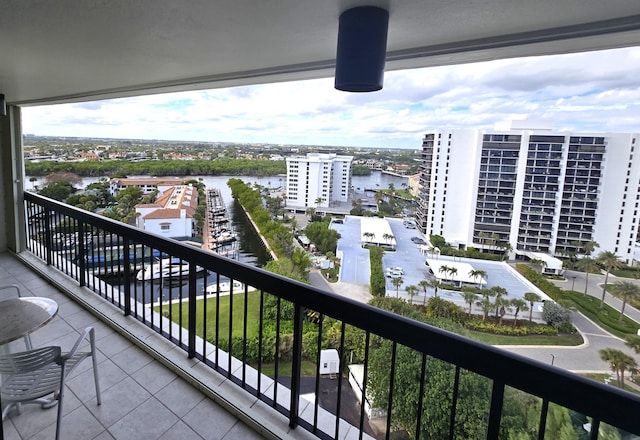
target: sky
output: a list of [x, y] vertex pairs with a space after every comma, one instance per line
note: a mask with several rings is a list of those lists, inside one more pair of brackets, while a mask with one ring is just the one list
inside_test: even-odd
[[333, 89], [333, 78], [168, 94], [69, 104], [23, 108], [23, 132], [40, 136], [60, 136], [219, 142], [421, 149], [423, 134], [430, 130], [444, 128], [492, 128], [498, 122], [517, 119], [550, 120], [555, 130], [586, 132], [640, 132], [640, 47], [574, 54], [512, 59], [452, 66], [386, 72], [383, 90], [371, 93], [346, 93]]

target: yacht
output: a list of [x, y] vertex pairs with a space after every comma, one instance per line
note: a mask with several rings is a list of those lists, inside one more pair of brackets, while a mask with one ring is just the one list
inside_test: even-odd
[[[189, 275], [189, 262], [175, 258], [166, 258], [145, 267], [136, 274], [136, 279], [139, 281], [146, 281], [160, 279], [168, 279], [179, 280], [187, 278]], [[196, 274], [199, 276], [203, 276], [206, 272], [204, 268], [200, 266], [196, 266]]]

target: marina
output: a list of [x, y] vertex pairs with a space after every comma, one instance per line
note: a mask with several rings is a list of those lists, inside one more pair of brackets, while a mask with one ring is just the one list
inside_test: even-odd
[[203, 235], [203, 248], [207, 249], [230, 258], [237, 259], [238, 249], [237, 235], [227, 214], [227, 210], [221, 193], [218, 188], [212, 188], [207, 190], [206, 197], [206, 214], [205, 225]]

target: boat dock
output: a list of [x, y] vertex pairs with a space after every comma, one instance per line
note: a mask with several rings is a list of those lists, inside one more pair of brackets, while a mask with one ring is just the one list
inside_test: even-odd
[[206, 204], [207, 208], [206, 212], [205, 227], [203, 233], [203, 248], [212, 251], [230, 258], [237, 258], [238, 250], [237, 235], [233, 229], [231, 222], [227, 215], [227, 209], [219, 189], [215, 188], [207, 190], [206, 197]]

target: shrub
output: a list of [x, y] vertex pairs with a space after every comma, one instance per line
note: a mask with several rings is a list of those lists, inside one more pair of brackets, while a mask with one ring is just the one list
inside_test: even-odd
[[542, 316], [542, 319], [549, 325], [557, 329], [571, 327], [571, 319], [569, 310], [551, 301], [547, 301], [544, 305]]

